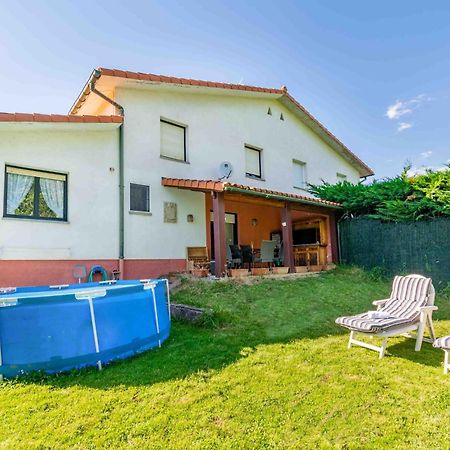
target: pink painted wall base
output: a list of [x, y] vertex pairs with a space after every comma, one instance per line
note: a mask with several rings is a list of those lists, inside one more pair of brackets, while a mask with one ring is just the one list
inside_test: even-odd
[[[86, 266], [86, 270], [88, 274], [92, 266], [97, 265], [103, 266], [112, 278], [112, 270], [119, 270], [119, 260], [103, 260], [0, 260], [0, 287], [17, 286], [27, 286], [77, 283], [78, 279], [74, 278], [73, 273], [74, 266], [78, 264], [82, 264]], [[181, 272], [186, 270], [186, 261], [183, 259], [130, 259], [123, 262], [124, 271], [122, 278], [129, 279], [156, 278], [174, 272]]]

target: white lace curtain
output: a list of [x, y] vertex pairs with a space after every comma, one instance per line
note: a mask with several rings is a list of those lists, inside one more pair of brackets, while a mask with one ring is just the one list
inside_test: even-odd
[[34, 177], [23, 175], [8, 173], [7, 178], [7, 214], [15, 214], [16, 209], [18, 208], [30, 190], [33, 184]]
[[57, 218], [64, 218], [64, 182], [60, 180], [49, 179], [43, 178], [39, 179], [41, 191], [48, 206], [55, 214]]

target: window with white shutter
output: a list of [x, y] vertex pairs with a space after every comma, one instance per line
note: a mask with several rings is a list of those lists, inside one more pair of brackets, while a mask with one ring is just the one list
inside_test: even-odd
[[176, 160], [186, 161], [186, 128], [183, 126], [169, 122], [162, 119], [160, 121], [160, 155], [164, 157]]
[[245, 145], [245, 153], [246, 175], [248, 176], [258, 178], [262, 178], [261, 150]]
[[343, 182], [347, 180], [347, 175], [340, 173], [336, 173], [336, 177], [337, 183], [339, 183]]
[[306, 167], [306, 163], [301, 161], [295, 160], [293, 160], [293, 186], [297, 188], [303, 189], [307, 189], [307, 180]]

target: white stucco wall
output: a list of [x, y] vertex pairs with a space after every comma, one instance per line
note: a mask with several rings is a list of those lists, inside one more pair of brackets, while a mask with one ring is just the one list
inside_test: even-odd
[[[336, 183], [336, 172], [347, 175], [349, 181], [356, 182], [360, 179], [357, 170], [333, 150], [275, 100], [268, 100], [168, 92], [126, 89], [117, 89], [115, 98], [125, 109], [125, 178], [127, 210], [129, 206], [129, 183], [149, 184], [151, 188], [152, 215], [140, 215], [126, 212], [125, 222], [126, 238], [126, 258], [185, 258], [186, 246], [204, 246], [206, 242], [204, 203], [204, 194], [161, 187], [161, 177], [204, 179], [217, 179], [219, 164], [223, 161], [230, 161], [235, 169], [230, 181], [247, 185], [306, 195], [305, 191], [293, 188], [292, 159], [307, 162], [308, 183], [320, 183], [322, 179]], [[187, 126], [187, 144], [188, 164], [160, 158], [160, 116]], [[245, 176], [244, 144], [251, 144], [263, 149], [263, 182]], [[167, 200], [178, 204], [178, 224], [167, 224], [163, 222], [163, 204]], [[187, 214], [194, 214], [194, 223], [187, 223]], [[266, 114], [270, 105], [272, 116]], [[282, 112], [285, 120], [279, 120]]]
[[0, 198], [0, 206], [3, 217], [3, 197], [5, 164], [64, 173], [68, 174], [68, 223], [1, 217], [0, 222], [0, 259], [83, 259], [118, 258], [118, 165], [117, 128], [109, 128], [100, 125], [72, 124], [4, 124], [0, 124], [0, 184], [2, 191]]
[[[335, 183], [337, 172], [347, 175], [349, 181], [358, 182], [359, 176], [357, 170], [330, 148], [295, 116], [276, 100], [225, 95], [194, 94], [187, 91], [162, 91], [156, 87], [149, 89], [117, 88], [114, 98], [125, 107], [124, 139], [125, 189], [125, 259], [185, 259], [187, 246], [206, 246], [205, 207], [205, 194], [162, 187], [161, 177], [217, 179], [220, 162], [230, 161], [235, 169], [230, 181], [247, 185], [306, 195], [305, 191], [294, 189], [292, 163], [293, 158], [307, 163], [308, 183], [320, 183], [322, 179]], [[118, 219], [119, 215], [118, 192], [118, 129], [108, 125], [2, 123], [0, 127], [0, 186], [4, 187], [4, 166], [8, 164], [68, 174], [68, 223], [7, 218], [0, 218], [0, 259], [114, 259], [118, 257]], [[187, 142], [188, 164], [160, 158], [160, 116], [187, 125]], [[129, 183], [149, 184], [151, 191], [151, 214], [129, 212]], [[254, 145], [263, 149], [263, 180], [246, 178], [244, 144]], [[176, 202], [178, 211], [178, 223], [164, 223], [164, 202]], [[97, 114], [101, 111], [82, 110], [82, 114]], [[104, 115], [114, 113], [105, 103]], [[187, 221], [187, 214], [193, 214], [193, 223]], [[0, 207], [3, 212], [3, 194], [0, 198]], [[272, 115], [266, 113], [270, 106]], [[282, 112], [285, 120], [279, 120]]]
[[[226, 159], [233, 164], [234, 172], [230, 181], [258, 187], [302, 194], [305, 192], [293, 187], [292, 170], [292, 160], [297, 159], [307, 163], [308, 182], [315, 184], [322, 181], [336, 182], [336, 172], [347, 175], [349, 181], [359, 182], [358, 171], [326, 144], [312, 131], [276, 100], [261, 99], [235, 96], [224, 96], [184, 93], [168, 91], [117, 88], [116, 100], [125, 107], [126, 115], [125, 123], [127, 152], [139, 151], [140, 155], [145, 155], [154, 170], [159, 170], [163, 176], [209, 179], [217, 179], [219, 164]], [[160, 159], [160, 116], [187, 125], [187, 139], [188, 165]], [[263, 149], [263, 181], [245, 177], [245, 165], [244, 144], [249, 144]], [[272, 115], [266, 113], [270, 106]], [[285, 121], [279, 119], [282, 112]]]

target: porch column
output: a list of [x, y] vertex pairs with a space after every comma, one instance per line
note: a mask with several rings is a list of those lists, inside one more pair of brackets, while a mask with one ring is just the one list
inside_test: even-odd
[[335, 213], [328, 214], [327, 223], [328, 244], [327, 247], [327, 263], [338, 263], [338, 252], [337, 233], [337, 229]]
[[226, 243], [225, 220], [224, 192], [213, 192], [212, 195], [213, 212], [214, 224], [214, 236], [215, 270], [215, 275], [218, 277], [223, 277], [226, 272]]
[[281, 215], [282, 235], [284, 250], [283, 263], [285, 267], [289, 267], [291, 273], [295, 271], [294, 260], [292, 220], [290, 204], [286, 203], [282, 210]]

